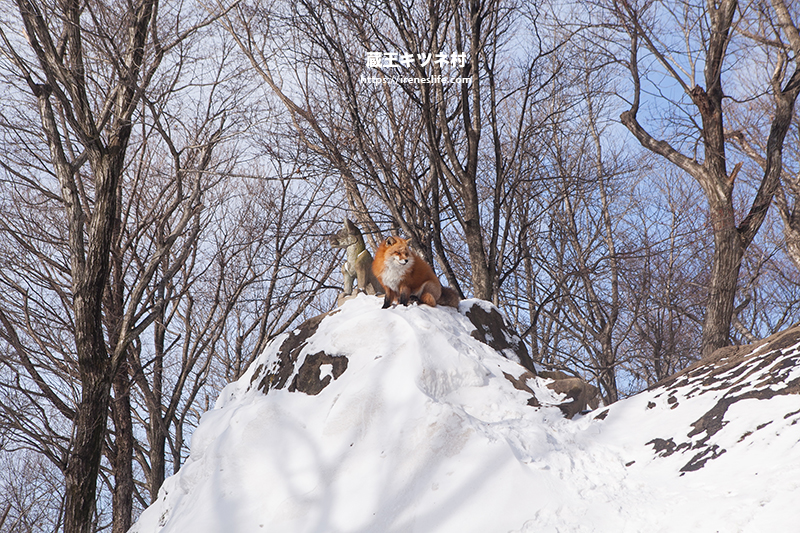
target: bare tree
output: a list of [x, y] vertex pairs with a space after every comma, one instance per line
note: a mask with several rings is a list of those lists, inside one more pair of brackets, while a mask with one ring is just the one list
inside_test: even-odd
[[782, 2], [772, 2], [768, 5], [759, 5], [759, 9], [746, 11], [736, 30], [752, 43], [751, 52], [753, 62], [774, 65], [771, 91], [758, 98], [739, 103], [731, 114], [725, 133], [732, 146], [749, 159], [760, 172], [766, 172], [769, 154], [775, 152], [774, 139], [770, 135], [770, 128], [776, 106], [791, 107], [791, 111], [782, 111], [781, 116], [787, 113], [787, 137], [781, 151], [782, 174], [780, 184], [776, 190], [775, 200], [778, 213], [783, 223], [786, 242], [786, 252], [798, 268], [800, 268], [800, 211], [797, 207], [800, 175], [798, 149], [798, 129], [797, 110], [788, 100], [799, 83], [796, 71], [787, 82], [791, 64], [800, 52], [800, 34], [797, 21], [798, 13], [789, 11], [791, 6]]
[[[625, 269], [623, 258], [629, 246], [623, 218], [629, 214], [631, 198], [624, 194], [622, 185], [626, 168], [604, 150], [600, 137], [605, 134], [597, 116], [602, 102], [597, 89], [583, 92], [586, 104], [575, 130], [567, 130], [562, 124], [552, 137], [562, 139], [553, 144], [557, 175], [561, 176], [557, 202], [549, 210], [549, 235], [537, 244], [539, 266], [546, 272], [554, 291], [545, 312], [562, 331], [562, 353], [573, 353], [568, 359], [568, 366], [581, 369], [598, 382], [605, 404], [611, 404], [619, 399], [618, 375], [621, 364], [619, 349], [623, 344], [631, 324], [622, 319], [623, 297], [620, 281]], [[564, 348], [570, 344], [578, 349]]]
[[[706, 267], [711, 250], [706, 244], [708, 235], [704, 208], [697, 206], [701, 193], [686, 185], [679, 174], [665, 181], [658, 175], [650, 177], [638, 187], [639, 208], [632, 213], [632, 233], [638, 247], [628, 259], [626, 272], [622, 280], [625, 293], [625, 304], [631, 316], [633, 331], [624, 348], [629, 354], [626, 370], [638, 388], [652, 385], [697, 360], [699, 356], [704, 295], [702, 289], [707, 284]], [[659, 172], [661, 167], [657, 163], [651, 174]], [[676, 169], [667, 168], [662, 171], [676, 173]]]
[[[70, 2], [60, 4], [57, 11], [30, 1], [22, 0], [17, 3], [31, 53], [19, 49], [3, 29], [4, 50], [26, 81], [31, 95], [38, 100], [42, 133], [46, 138], [68, 229], [71, 306], [74, 312], [75, 345], [81, 397], [74, 411], [65, 411], [73, 426], [64, 468], [66, 482], [65, 531], [90, 531], [112, 379], [120, 364], [124, 346], [131, 341], [126, 330], [120, 336], [120, 342], [109, 350], [103, 334], [102, 321], [103, 300], [108, 276], [110, 251], [117, 214], [117, 190], [131, 132], [132, 118], [141, 95], [138, 86], [157, 68], [160, 57], [154, 56], [152, 63], [145, 64], [145, 47], [154, 17], [155, 1], [146, 1], [123, 10], [125, 17], [110, 24], [103, 6]], [[86, 63], [90, 43], [114, 52], [105, 55], [110, 64], [104, 68]], [[86, 75], [96, 69], [107, 76], [106, 94], [90, 95], [93, 84]], [[15, 339], [14, 327], [4, 318], [4, 337], [14, 344], [19, 356], [25, 358], [25, 350]], [[89, 184], [80, 169], [87, 163], [90, 170]], [[83, 32], [90, 19], [96, 33]], [[43, 393], [56, 394], [42, 383]], [[70, 150], [72, 141], [78, 145], [76, 154]], [[120, 35], [107, 35], [110, 30], [120, 30]], [[96, 34], [101, 42], [91, 42]]]
[[[240, 47], [278, 102], [285, 108], [301, 142], [339, 173], [351, 209], [373, 243], [383, 227], [407, 234], [430, 262], [435, 262], [453, 288], [468, 283], [476, 297], [498, 301], [499, 287], [507, 272], [506, 258], [515, 239], [510, 222], [516, 187], [529, 178], [523, 158], [533, 137], [528, 134], [532, 104], [548, 93], [554, 76], [545, 60], [556, 46], [535, 34], [538, 13], [513, 3], [491, 1], [402, 3], [384, 0], [366, 3], [294, 2], [289, 5], [243, 2], [228, 20], [229, 31], [239, 39]], [[522, 50], [510, 44], [514, 30], [531, 35], [530, 48]], [[379, 63], [368, 67], [369, 54], [378, 54]]]
[[[219, 178], [209, 178], [211, 152], [222, 132], [218, 129], [196, 150], [187, 149], [185, 157], [177, 157], [175, 173], [165, 179], [156, 171], [152, 154], [145, 154], [147, 165], [136, 165], [136, 176], [130, 183], [131, 187], [120, 187], [119, 205], [125, 208], [119, 219], [112, 248], [111, 273], [104, 310], [104, 320], [110, 343], [114, 345], [129, 323], [146, 325], [153, 324], [155, 344], [163, 343], [164, 328], [168, 322], [165, 317], [170, 305], [182, 299], [183, 293], [171, 291], [197, 252], [199, 233], [208, 226], [209, 217], [200, 215], [201, 199], [209, 200], [209, 190], [218, 184]], [[127, 345], [119, 369], [114, 376], [111, 412], [114, 428], [108, 452], [114, 478], [113, 495], [114, 531], [127, 531], [131, 525], [134, 489], [133, 460], [135, 440], [131, 403], [132, 379], [143, 377], [141, 358], [137, 358], [142, 342], [137, 334]], [[161, 404], [150, 412], [151, 450], [160, 451], [159, 442], [152, 430], [161, 414]], [[164, 365], [163, 350], [157, 350], [155, 357], [149, 361], [157, 375]], [[206, 179], [198, 177], [205, 172]]]
[[0, 504], [0, 532], [6, 533], [17, 532], [32, 533], [46, 531], [56, 531], [60, 530], [63, 511], [63, 487], [59, 480], [58, 472], [55, 466], [42, 456], [26, 450], [18, 450], [0, 457], [0, 489], [3, 495], [3, 500]]
[[[766, 11], [776, 24], [768, 26], [774, 33], [768, 39], [795, 39], [798, 30], [791, 19], [787, 3], [780, 0], [744, 6], [734, 0], [688, 3], [646, 3], [625, 0], [609, 4], [609, 9], [628, 38], [626, 57], [620, 55], [618, 59], [628, 67], [632, 84], [630, 108], [621, 115], [622, 122], [645, 148], [661, 156], [693, 177], [702, 189], [708, 202], [715, 244], [704, 319], [702, 353], [706, 356], [729, 342], [739, 273], [745, 252], [762, 225], [780, 179], [783, 144], [793, 116], [793, 108], [800, 89], [800, 67], [796, 56], [779, 55], [771, 60], [773, 70], [756, 84], [742, 82], [744, 75], [749, 80], [752, 74], [744, 64], [726, 64], [726, 59], [742, 52], [744, 57], [755, 57], [747, 53], [753, 42], [741, 35], [755, 13]], [[768, 92], [774, 103], [767, 144], [766, 164], [760, 178], [753, 177], [755, 188], [747, 215], [738, 222], [734, 203], [734, 189], [741, 168], [742, 161], [730, 166], [725, 118], [735, 103], [757, 97]], [[661, 121], [669, 136], [660, 139], [650, 131], [659, 126], [642, 124], [641, 107], [648, 94], [655, 94], [655, 102], [675, 120], [673, 126]], [[675, 89], [650, 91], [647, 85], [665, 86], [655, 80], [665, 75]], [[653, 62], [658, 68], [642, 69], [645, 62]], [[703, 68], [702, 81], [696, 79], [698, 68]]]
[[[125, 406], [128, 351], [133, 341], [156, 320], [161, 302], [148, 290], [160, 264], [177, 240], [193, 233], [188, 228], [200, 208], [200, 185], [188, 186], [174, 196], [170, 216], [175, 223], [163, 231], [161, 244], [144, 261], [127, 303], [109, 289], [120, 233], [120, 196], [134, 124], [140, 107], [166, 53], [210, 20], [209, 15], [194, 16], [197, 26], [165, 29], [156, 23], [159, 2], [146, 0], [132, 4], [64, 2], [57, 5], [19, 0], [17, 25], [0, 27], [5, 64], [4, 83], [22, 104], [21, 109], [4, 109], [3, 125], [15, 155], [2, 165], [8, 178], [5, 199], [12, 202], [20, 218], [5, 219], [0, 227], [8, 249], [3, 261], [23, 261], [24, 269], [4, 270], [2, 281], [4, 296], [0, 309], [0, 335], [25, 373], [10, 385], [38, 416], [26, 421], [10, 407], [4, 413], [19, 424], [19, 435], [61, 468], [65, 477], [64, 530], [71, 532], [91, 530], [112, 388], [116, 398], [112, 408], [118, 432], [115, 452], [121, 453]], [[115, 504], [123, 517], [115, 520], [116, 531], [130, 523], [130, 476], [119, 476], [126, 485]], [[118, 475], [127, 459], [114, 464]]]

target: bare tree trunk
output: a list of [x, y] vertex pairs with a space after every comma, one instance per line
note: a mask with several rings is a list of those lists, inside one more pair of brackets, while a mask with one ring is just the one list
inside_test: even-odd
[[[74, 318], [74, 335], [81, 389], [65, 471], [66, 490], [64, 528], [67, 533], [81, 533], [90, 531], [95, 505], [97, 482], [106, 428], [112, 382], [119, 365], [119, 359], [112, 359], [107, 349], [103, 326], [103, 303], [109, 271], [110, 252], [117, 215], [117, 192], [131, 129], [130, 118], [140, 95], [137, 85], [144, 55], [144, 47], [156, 0], [146, 0], [132, 8], [124, 56], [119, 58], [121, 84], [111, 98], [109, 124], [98, 125], [87, 90], [81, 19], [85, 6], [76, 0], [69, 0], [59, 5], [63, 15], [63, 34], [57, 36], [33, 0], [17, 0], [18, 9], [46, 84], [36, 83], [25, 62], [18, 56], [14, 56], [32, 92], [38, 99], [42, 124], [61, 189], [68, 225]], [[92, 206], [83, 205], [75, 175], [79, 167], [68, 161], [50, 97], [58, 101], [61, 110], [67, 114], [69, 127], [84, 147], [94, 182], [94, 201]], [[99, 130], [107, 125], [110, 129], [105, 141]]]
[[66, 493], [64, 527], [67, 533], [87, 533], [91, 531], [92, 517], [95, 510], [95, 495], [103, 440], [105, 433], [105, 424], [109, 400], [109, 392], [108, 373], [104, 371], [108, 361], [94, 361], [95, 368], [85, 369], [91, 363], [84, 357], [84, 363], [81, 373], [82, 392], [75, 422], [70, 456], [65, 471]]
[[112, 528], [112, 533], [126, 533], [132, 524], [133, 498], [134, 485], [133, 464], [133, 456], [134, 440], [130, 396], [130, 382], [127, 362], [122, 362], [113, 382], [113, 390], [114, 394], [112, 414], [115, 429], [112, 456], [112, 464], [114, 479], [112, 498], [113, 521]]
[[[112, 381], [111, 419], [114, 425], [113, 440], [109, 438], [109, 460], [111, 464], [114, 483], [112, 487], [112, 533], [125, 533], [130, 527], [132, 519], [134, 482], [132, 465], [134, 444], [133, 425], [131, 411], [129, 366], [126, 359], [122, 359]], [[114, 223], [110, 269], [110, 278], [106, 294], [104, 314], [109, 344], [115, 347], [119, 342], [123, 325], [125, 287], [120, 240], [121, 222], [118, 216]], [[117, 188], [117, 203], [121, 201], [122, 187]]]
[[[462, 85], [458, 94], [460, 101], [460, 128], [466, 139], [466, 145], [461, 155], [457, 149], [452, 128], [457, 122], [451, 124], [450, 109], [441, 84], [435, 84], [429, 95], [436, 103], [422, 108], [431, 153], [444, 176], [464, 204], [460, 222], [469, 254], [472, 286], [475, 298], [493, 301], [494, 289], [494, 270], [486, 251], [485, 235], [480, 212], [480, 198], [477, 187], [478, 161], [482, 125], [481, 106], [485, 97], [482, 93], [480, 61], [485, 61], [483, 45], [489, 31], [482, 26], [486, 20], [491, 27], [492, 18], [497, 16], [491, 3], [487, 5], [475, 0], [471, 0], [466, 4], [468, 21], [462, 19], [461, 6], [456, 5], [453, 14], [457, 51], [467, 53], [469, 58], [469, 69], [463, 70], [472, 74], [471, 86]], [[431, 30], [434, 36], [440, 21], [432, 15], [438, 12], [434, 3], [429, 3], [431, 16]], [[434, 39], [431, 50], [433, 54], [439, 53], [438, 44]], [[441, 75], [438, 66], [434, 65], [433, 75]], [[467, 27], [468, 35], [461, 36], [461, 27]]]
[[[81, 400], [78, 406], [71, 448], [72, 452], [66, 466], [66, 501], [65, 530], [70, 532], [89, 532], [95, 502], [96, 482], [99, 470], [110, 398], [111, 379], [117, 369], [107, 352], [102, 323], [103, 301], [108, 275], [109, 254], [116, 211], [116, 188], [121, 164], [109, 162], [108, 157], [102, 157], [95, 163], [96, 181], [96, 201], [86, 243], [84, 263], [84, 236], [82, 227], [83, 213], [76, 209], [70, 212], [70, 240], [71, 244], [75, 317], [75, 337], [82, 388]], [[61, 181], [69, 187], [72, 183], [70, 177]]]
[[164, 430], [168, 421], [162, 420], [163, 390], [163, 368], [165, 352], [165, 315], [162, 309], [154, 324], [154, 341], [155, 357], [153, 363], [152, 378], [150, 388], [153, 397], [147, 402], [150, 420], [147, 428], [149, 445], [150, 469], [149, 489], [151, 501], [155, 501], [159, 490], [165, 479], [166, 473], [166, 442], [167, 436]]
[[737, 290], [739, 273], [744, 252], [740, 236], [735, 225], [732, 203], [720, 203], [712, 207], [712, 224], [714, 231], [714, 258], [711, 267], [711, 281], [708, 293], [702, 335], [701, 352], [703, 357], [707, 357], [715, 350], [729, 344], [730, 325], [732, 321], [735, 304], [735, 295]]
[[[672, 58], [660, 48], [658, 38], [651, 34], [655, 31], [642, 22], [642, 15], [632, 3], [622, 2], [614, 6], [630, 37], [630, 59], [628, 64], [633, 82], [633, 98], [630, 109], [621, 115], [621, 121], [634, 135], [644, 147], [665, 158], [692, 176], [702, 188], [708, 201], [715, 248], [704, 321], [701, 351], [704, 358], [728, 343], [733, 316], [740, 268], [745, 252], [760, 228], [779, 183], [782, 160], [782, 147], [792, 116], [792, 110], [800, 87], [800, 73], [796, 71], [784, 88], [779, 84], [785, 70], [777, 68], [771, 81], [776, 103], [768, 144], [764, 173], [748, 214], [737, 228], [732, 195], [736, 177], [742, 165], [738, 163], [729, 174], [727, 167], [722, 78], [724, 70], [723, 64], [732, 38], [732, 24], [738, 5], [737, 0], [723, 0], [708, 7], [709, 33], [703, 36], [705, 52], [704, 65], [705, 88], [685, 80], [679, 69], [674, 67]], [[640, 40], [691, 99], [701, 118], [700, 136], [703, 143], [703, 163], [685, 156], [665, 141], [654, 139], [637, 121], [641, 88], [637, 57]], [[795, 26], [785, 21], [786, 9], [781, 0], [775, 0], [774, 4], [786, 32]]]

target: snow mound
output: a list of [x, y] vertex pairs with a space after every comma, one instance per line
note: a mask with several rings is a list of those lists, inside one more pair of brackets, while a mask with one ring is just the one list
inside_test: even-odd
[[[728, 368], [714, 384], [702, 370], [598, 411], [568, 420], [558, 406], [568, 399], [549, 388], [550, 381], [536, 376], [510, 348], [486, 345], [467, 315], [477, 307], [489, 313], [495, 308], [484, 302], [464, 301], [458, 310], [415, 306], [381, 309], [381, 299], [360, 295], [337, 310], [274, 340], [243, 377], [223, 390], [214, 410], [205, 413], [192, 439], [191, 455], [179, 473], [165, 481], [158, 498], [142, 515], [131, 532], [416, 532], [747, 531], [792, 530], [800, 520], [800, 423], [800, 397], [797, 393], [746, 396], [750, 390], [782, 387], [763, 378], [779, 364], [785, 384], [797, 378], [797, 346], [775, 351], [773, 364], [751, 374]], [[728, 403], [717, 424], [695, 425], [730, 392], [744, 399]], [[746, 369], [759, 365], [746, 358], [740, 362]]]

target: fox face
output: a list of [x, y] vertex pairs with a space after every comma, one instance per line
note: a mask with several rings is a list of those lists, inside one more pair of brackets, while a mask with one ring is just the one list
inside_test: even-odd
[[413, 259], [406, 240], [398, 237], [390, 237], [385, 242], [386, 248], [383, 256], [384, 260], [381, 276], [382, 282], [385, 286], [395, 291], [399, 291], [399, 286], [412, 268]]
[[401, 265], [407, 265], [411, 260], [409, 247], [406, 240], [399, 237], [389, 237], [386, 242], [388, 248], [386, 254], [389, 259]]

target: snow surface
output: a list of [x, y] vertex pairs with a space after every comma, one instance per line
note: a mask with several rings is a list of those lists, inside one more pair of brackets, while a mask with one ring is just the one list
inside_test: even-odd
[[[785, 395], [766, 400], [747, 399], [729, 406], [722, 429], [713, 436], [713, 442], [726, 451], [697, 471], [680, 472], [696, 452], [688, 449], [667, 455], [648, 443], [657, 437], [696, 444], [704, 435], [687, 438], [693, 423], [714, 406], [725, 390], [686, 395], [691, 388], [651, 390], [569, 421], [553, 404], [563, 399], [545, 387], [549, 380], [534, 377], [527, 382], [544, 407], [527, 406], [530, 394], [516, 389], [503, 373], [519, 377], [525, 369], [468, 335], [475, 328], [463, 314], [471, 302], [462, 303], [460, 310], [416, 306], [381, 309], [382, 299], [360, 295], [323, 320], [301, 355], [320, 351], [349, 358], [347, 370], [315, 396], [284, 390], [259, 391], [251, 381], [258, 366], [274, 367], [283, 336], [271, 344], [242, 378], [223, 389], [215, 409], [205, 413], [192, 439], [191, 456], [180, 471], [165, 482], [157, 500], [143, 513], [130, 532], [361, 532], [745, 532], [800, 531], [800, 395]], [[333, 377], [330, 364], [321, 371]]]

